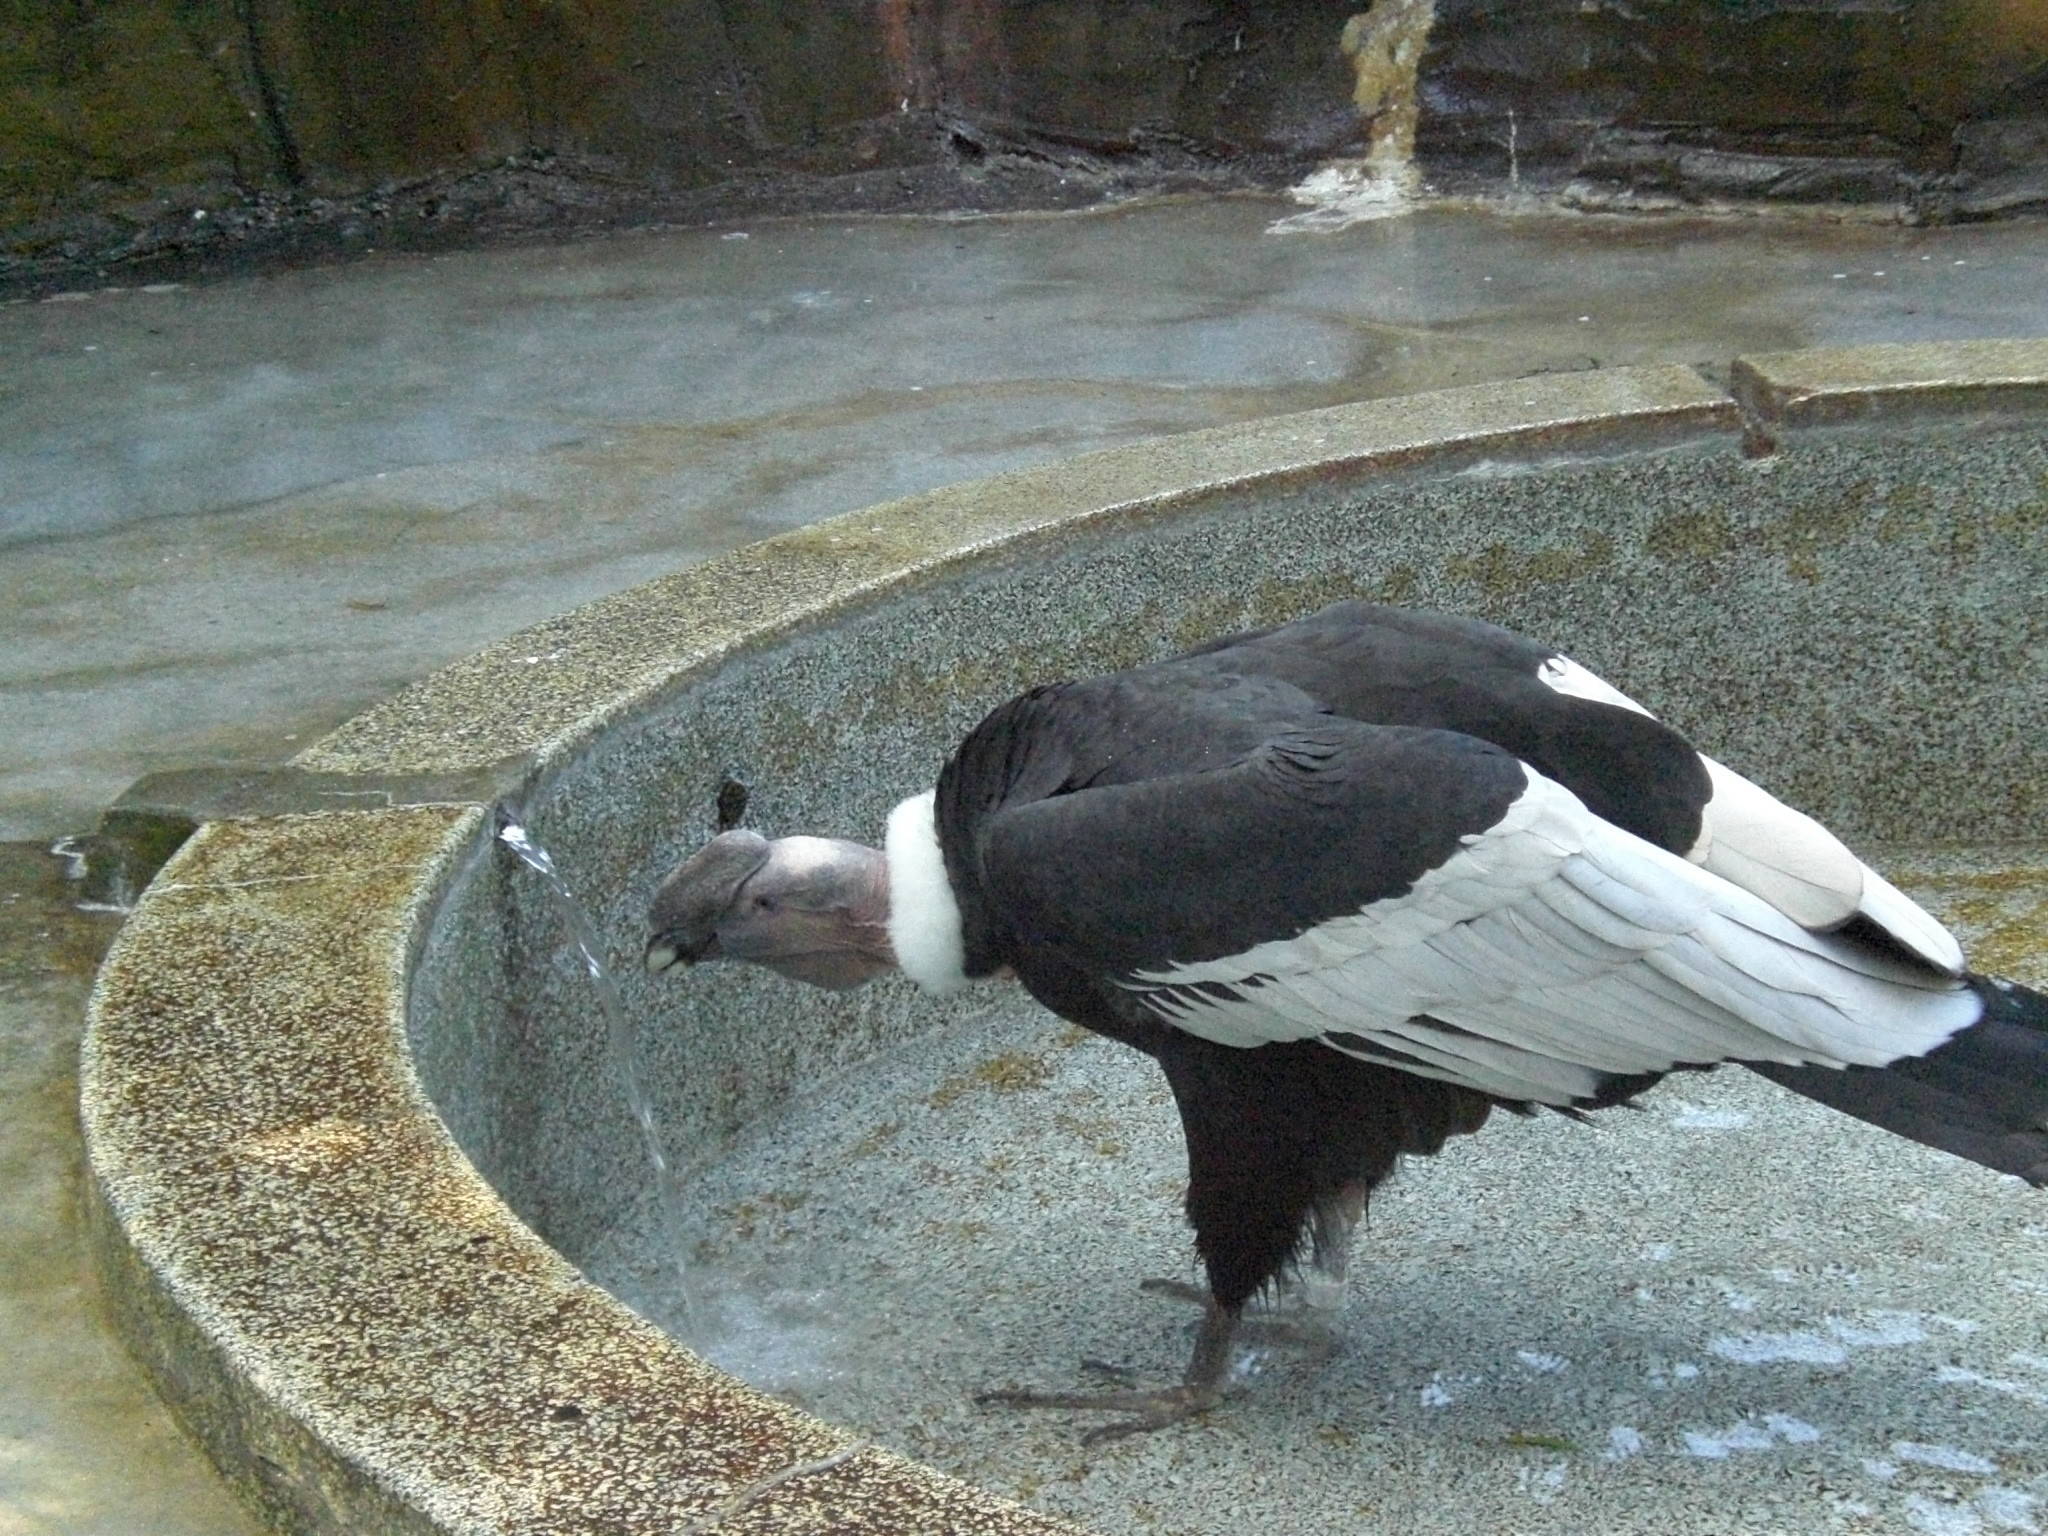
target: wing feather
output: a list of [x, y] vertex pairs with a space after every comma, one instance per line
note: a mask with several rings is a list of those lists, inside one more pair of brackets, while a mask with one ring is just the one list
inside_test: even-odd
[[[1902, 980], [1898, 963], [1809, 930], [1750, 891], [1599, 820], [1565, 789], [1528, 769], [1529, 789], [1508, 814], [1402, 896], [1233, 957], [1137, 972], [1125, 983], [1179, 1027], [1240, 1046], [1320, 1036], [1335, 1048], [1505, 1097], [1564, 1105], [1593, 1096], [1604, 1077], [1729, 1060], [1875, 1065], [1926, 1051], [1975, 1019], [1980, 1004], [1965, 988], [1922, 975]], [[1165, 991], [1195, 981], [1247, 987], [1230, 999]]]
[[1540, 901], [1559, 917], [1613, 947], [1636, 955], [1656, 948], [1669, 940], [1673, 929], [1649, 927], [1613, 909], [1595, 894], [1599, 882], [1589, 879], [1572, 880], [1570, 873], [1574, 860], [1560, 861], [1555, 878], [1538, 892]]
[[[1960, 976], [1965, 962], [1960, 946], [1944, 926], [1862, 861], [1825, 827], [1713, 758], [1700, 753], [1713, 793], [1702, 810], [1700, 836], [1688, 856], [1703, 867], [1757, 896], [1806, 928], [1825, 931], [1861, 915], [1892, 937], [1901, 947], [1948, 976]], [[1539, 678], [1555, 692], [1649, 715], [1650, 711], [1577, 663], [1561, 655], [1552, 657], [1539, 668]]]

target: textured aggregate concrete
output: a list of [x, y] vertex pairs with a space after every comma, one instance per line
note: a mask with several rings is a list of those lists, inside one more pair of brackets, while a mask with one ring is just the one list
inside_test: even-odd
[[294, 759], [308, 770], [395, 774], [469, 772], [520, 754], [573, 750], [676, 668], [797, 622], [815, 624], [885, 593], [913, 590], [999, 545], [1006, 560], [1031, 559], [1034, 533], [1052, 551], [1077, 534], [1195, 516], [1229, 517], [1249, 509], [1238, 487], [1256, 481], [1261, 499], [1292, 492], [1314, 498], [1316, 482], [1427, 464], [1431, 474], [1483, 464], [1489, 455], [1588, 454], [1694, 438], [1706, 427], [1732, 428], [1738, 417], [1731, 401], [1692, 370], [1673, 366], [1519, 381], [1294, 414], [1233, 428], [1191, 433], [942, 490], [766, 541], [724, 560], [610, 597], [586, 610], [507, 638], [364, 711]]
[[[759, 824], [872, 833], [896, 797], [929, 781], [949, 744], [994, 702], [1043, 678], [1133, 661], [1355, 590], [1472, 607], [1477, 582], [1438, 587], [1430, 569], [1472, 520], [1548, 542], [1559, 525], [1614, 500], [1612, 474], [1647, 477], [1637, 502], [1688, 495], [1715, 445], [1720, 474], [1741, 471], [1728, 404], [1685, 369], [1650, 369], [1544, 379], [1291, 418], [1159, 445], [1159, 459], [1123, 450], [913, 500], [771, 541], [510, 639], [391, 698], [306, 753], [307, 767], [403, 773], [534, 750], [539, 776], [521, 811], [610, 934], [637, 935], [646, 896], [668, 863], [697, 838], [724, 777], [751, 785]], [[705, 1139], [746, 1123], [824, 1061], [842, 1064], [929, 1027], [944, 1011], [864, 992], [845, 1010], [760, 993], [740, 979], [695, 1032], [654, 1036], [649, 1055], [666, 1115]], [[428, 1080], [452, 1119], [466, 1127], [502, 1119], [508, 1107], [477, 1094], [484, 1081], [608, 1082], [601, 1040], [573, 1024], [589, 1007], [573, 968], [528, 977], [516, 966], [509, 1018], [462, 1007], [464, 1050], [422, 1049], [456, 1069]], [[616, 1214], [642, 1156], [626, 1125], [570, 1092], [520, 1096], [524, 1174], [491, 1168], [515, 1206], [572, 1257]], [[554, 925], [536, 889], [508, 891], [507, 953], [550, 944]], [[1640, 452], [1582, 477], [1497, 473], [1497, 461], [1620, 449]], [[681, 667], [710, 674], [665, 709], [635, 705], [632, 689], [662, 697], [661, 677]], [[668, 995], [629, 963], [620, 979], [630, 1010], [648, 1017]], [[1334, 485], [1392, 479], [1360, 508]], [[1402, 475], [1440, 459], [1453, 475], [1425, 487]], [[778, 643], [769, 615], [788, 618], [796, 644]], [[1578, 572], [1587, 591], [1608, 579], [1597, 565]], [[787, 1016], [789, 1028], [761, 1036], [760, 1020]], [[468, 981], [440, 995], [483, 995]]]
[[201, 1458], [108, 1326], [80, 1218], [84, 1180], [77, 1130], [77, 1056], [85, 1005], [94, 970], [120, 923], [115, 914], [76, 911], [60, 865], [33, 847], [0, 845], [0, 1087], [8, 1106], [0, 1122], [0, 1342], [7, 1365], [0, 1403], [0, 1531], [19, 1536], [242, 1536], [259, 1528]]
[[[713, 1514], [764, 1474], [844, 1448], [845, 1437], [800, 1420], [652, 1337], [513, 1221], [469, 1169], [420, 1095], [401, 1048], [405, 932], [420, 920], [412, 892], [473, 840], [476, 810], [429, 808], [383, 813], [335, 813], [209, 826], [168, 866], [102, 971], [83, 1069], [101, 1237], [123, 1319], [179, 1409], [261, 1508], [283, 1523], [337, 1530], [540, 1529], [565, 1532], [666, 1531]], [[876, 1476], [888, 1485], [867, 1499], [879, 1521], [967, 1533], [988, 1518], [986, 1500], [871, 1452], [845, 1460], [781, 1497], [783, 1529], [830, 1530]], [[219, 1027], [238, 1007], [256, 1030]]]
[[[1441, 476], [1382, 417], [1380, 453], [1307, 427], [1294, 465], [1262, 462], [1275, 425], [1181, 455], [1196, 496], [1089, 509], [1066, 535], [1034, 528], [955, 559], [964, 530], [944, 499], [876, 510], [840, 527], [868, 554], [836, 590], [816, 574], [834, 528], [698, 572], [696, 582], [804, 594], [813, 614], [775, 641], [762, 614], [728, 613], [725, 636], [678, 630], [670, 677], [657, 680], [654, 610], [622, 600], [514, 640], [314, 752], [382, 770], [497, 751], [507, 689], [557, 712], [555, 739], [534, 748], [523, 809], [595, 910], [610, 947], [632, 954], [646, 892], [729, 772], [755, 785], [760, 823], [858, 831], [929, 771], [965, 716], [1029, 675], [1126, 660], [1350, 590], [1465, 607], [1559, 636], [1633, 689], [1698, 713], [1736, 764], [1771, 763], [1773, 781], [1863, 836], [1905, 825], [1981, 840], [2034, 828], [2043, 776], [2037, 591], [2048, 462], [2038, 423], [2048, 360], [1999, 370], [1973, 399], [1965, 356], [1928, 353], [1926, 411], [1890, 414], [1882, 430], [1742, 422], [1669, 371], [1547, 382], [1531, 429], [1503, 433], [1498, 390], [1412, 404], [1438, 427]], [[745, 1501], [762, 1529], [1032, 1529], [1032, 1519], [874, 1450], [830, 1461], [847, 1441], [718, 1376], [585, 1285], [473, 1177], [424, 1103], [414, 1063], [460, 1138], [497, 1121], [506, 1085], [521, 1084], [521, 1133], [473, 1149], [513, 1207], [574, 1259], [595, 1253], [640, 1187], [592, 1017], [530, 884], [503, 883], [481, 807], [441, 806], [216, 824], [175, 859], [110, 958], [95, 1015], [86, 1099], [108, 1254], [143, 1338], [212, 1441], [280, 1516], [314, 1529], [422, 1517], [499, 1529], [667, 1529]], [[794, 1093], [933, 1026], [938, 1012], [882, 987], [837, 1002], [726, 974], [677, 994], [627, 982], [685, 1158], [698, 1167]], [[1909, 1480], [1908, 1519], [2023, 1516], [2035, 1467], [2009, 1426], [1966, 1440], [1902, 1381], [1903, 1425], [1872, 1459], [1976, 1473], [1962, 1502]], [[1904, 1284], [1867, 1316], [1812, 1282], [1797, 1297], [1835, 1309], [1783, 1334], [1823, 1366], [1954, 1317], [2029, 1358], [2030, 1292], [1981, 1283], [1951, 1312]], [[1778, 1169], [1826, 1162], [1796, 1123], [1759, 1124], [1699, 1196], [1716, 1214], [1854, 1195], [1823, 1178], [1795, 1197]], [[1944, 1167], [1947, 1212], [1983, 1254], [2038, 1255], [2039, 1227], [1994, 1179]], [[1827, 1427], [1774, 1395], [1730, 1420], [1661, 1428], [1740, 1452], [1815, 1446]], [[1569, 1356], [1511, 1310], [1497, 1344], [1535, 1378], [1607, 1357], [1572, 1330]], [[1866, 1192], [1929, 1185], [1923, 1155], [1884, 1140], [1848, 1156]], [[1863, 1375], [1818, 1384], [1850, 1449], [1879, 1444]], [[1398, 1436], [1381, 1438], [1435, 1491], [1482, 1452]], [[1952, 1381], [2025, 1418], [2029, 1380], [1972, 1355]], [[1523, 1425], [1489, 1389], [1472, 1392], [1521, 1458], [1573, 1437]], [[1740, 1288], [1790, 1240], [1766, 1227], [1767, 1244], [1702, 1256]], [[1548, 1178], [1518, 1215], [1531, 1227], [1572, 1223], [1573, 1184]], [[1569, 1388], [1579, 1430], [1621, 1409], [1591, 1363]], [[1827, 386], [1842, 398], [1889, 388], [1883, 352]], [[1489, 1210], [1502, 1178], [1482, 1156], [1454, 1226]], [[1834, 1509], [1794, 1465], [1785, 1525]], [[2027, 908], [1993, 925], [2024, 936], [2032, 898], [1990, 885], [1973, 899]], [[1666, 428], [1603, 428], [1596, 414], [1619, 399]], [[566, 673], [582, 671], [588, 718], [561, 716]], [[560, 667], [505, 660], [544, 636]], [[873, 551], [925, 566], [892, 584]], [[1844, 653], [1884, 660], [1851, 680], [1833, 663]], [[1572, 1485], [1542, 1462], [1530, 1498]], [[1503, 1289], [1485, 1278], [1460, 1303], [1477, 1310]], [[1471, 1513], [1433, 1502], [1431, 1517], [1467, 1530]], [[1508, 1232], [1494, 1246], [1510, 1266], [1530, 1251]], [[1744, 458], [1760, 426], [1779, 454]], [[1781, 1348], [1730, 1334], [1737, 1355]], [[1754, 366], [1789, 385], [1794, 362]], [[763, 1489], [764, 1472], [814, 1469]]]

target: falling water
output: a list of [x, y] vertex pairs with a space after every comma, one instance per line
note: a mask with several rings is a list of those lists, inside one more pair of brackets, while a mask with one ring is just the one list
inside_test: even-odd
[[1368, 9], [1350, 16], [1339, 33], [1338, 49], [1351, 63], [1356, 78], [1353, 99], [1369, 141], [1366, 155], [1333, 160], [1290, 189], [1290, 196], [1307, 210], [1274, 223], [1268, 232], [1326, 231], [1410, 212], [1422, 184], [1413, 156], [1421, 103], [1419, 69], [1435, 13], [1435, 0], [1376, 0]]
[[557, 870], [548, 852], [501, 806], [498, 838], [541, 877], [566, 938], [577, 949], [607, 1022], [608, 1048], [627, 1105], [637, 1126], [654, 1176], [676, 1275], [676, 1299], [686, 1317], [691, 1310], [690, 1294], [683, 1263], [686, 1229], [679, 1190], [666, 1153], [654, 1106], [645, 1086], [636, 1034], [626, 1014], [617, 983], [601, 957], [601, 944], [593, 922]]

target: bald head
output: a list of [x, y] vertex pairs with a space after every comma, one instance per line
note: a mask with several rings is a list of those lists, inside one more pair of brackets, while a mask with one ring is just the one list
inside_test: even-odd
[[796, 836], [771, 841], [749, 830], [720, 834], [667, 876], [651, 904], [646, 962], [651, 972], [719, 958], [756, 962], [793, 979], [836, 990], [854, 987], [896, 964], [887, 933], [889, 903], [886, 859], [880, 851], [846, 840]]

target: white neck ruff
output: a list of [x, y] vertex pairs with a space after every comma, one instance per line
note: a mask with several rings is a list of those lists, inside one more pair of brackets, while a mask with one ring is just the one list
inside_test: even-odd
[[947, 875], [934, 819], [935, 792], [929, 791], [902, 801], [888, 817], [884, 848], [887, 864], [890, 905], [887, 930], [900, 969], [923, 988], [942, 995], [965, 984], [963, 926]]

